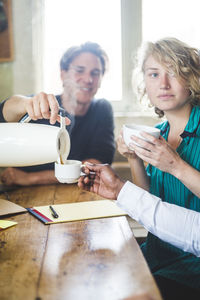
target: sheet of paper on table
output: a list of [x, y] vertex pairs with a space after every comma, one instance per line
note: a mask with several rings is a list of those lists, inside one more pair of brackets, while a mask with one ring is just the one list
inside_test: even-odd
[[25, 208], [14, 203], [10, 201], [4, 199], [0, 199], [0, 216], [2, 216], [14, 214], [24, 212], [26, 212], [26, 209]]
[[50, 224], [64, 222], [68, 222], [100, 218], [123, 216], [128, 215], [114, 203], [116, 201], [108, 200], [98, 200], [96, 201], [89, 201], [85, 202], [71, 203], [52, 205], [53, 208], [58, 215], [58, 218], [54, 218], [50, 209], [49, 206], [39, 206], [26, 209], [41, 221], [46, 224]]
[[0, 231], [15, 225], [18, 223], [16, 222], [4, 220], [0, 220]]

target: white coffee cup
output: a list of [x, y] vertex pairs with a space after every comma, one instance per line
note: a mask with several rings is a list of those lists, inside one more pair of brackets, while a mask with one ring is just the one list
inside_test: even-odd
[[148, 141], [148, 139], [144, 138], [141, 134], [141, 132], [145, 132], [159, 139], [160, 131], [159, 129], [154, 127], [141, 125], [131, 124], [124, 124], [123, 127], [123, 138], [125, 143], [129, 148], [129, 144], [132, 143], [138, 146], [140, 146], [140, 145], [131, 139], [132, 134], [133, 135], [138, 137], [146, 141]]
[[77, 182], [81, 174], [82, 162], [77, 160], [66, 160], [64, 164], [61, 164], [57, 162], [55, 162], [55, 176], [58, 180], [59, 182], [64, 183], [68, 183], [68, 184]]

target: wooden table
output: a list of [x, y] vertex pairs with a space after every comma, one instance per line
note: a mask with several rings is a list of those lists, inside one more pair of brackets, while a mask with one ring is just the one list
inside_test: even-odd
[[[135, 299], [131, 297], [138, 294], [148, 293], [154, 299], [161, 299], [160, 294], [134, 237], [129, 227], [126, 217], [118, 217], [49, 225], [45, 225], [28, 213], [23, 213], [4, 219], [16, 221], [18, 225], [0, 232], [0, 300], [7, 300], [100, 300]], [[75, 185], [61, 185], [56, 185], [28, 187], [21, 188], [8, 193], [10, 200], [25, 207], [30, 207], [40, 205], [56, 204], [94, 200], [101, 198], [89, 192], [81, 190]], [[0, 197], [6, 199], [5, 195], [1, 193]]]

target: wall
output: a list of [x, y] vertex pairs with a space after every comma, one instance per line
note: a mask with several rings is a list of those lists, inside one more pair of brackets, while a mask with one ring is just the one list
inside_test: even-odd
[[12, 95], [13, 89], [13, 73], [12, 62], [8, 62], [10, 63], [0, 63], [0, 101], [6, 98], [10, 95]]
[[[42, 60], [41, 52], [41, 27], [40, 25], [42, 21], [41, 15], [42, 15], [43, 0], [20, 0], [18, 1], [12, 0], [12, 16], [13, 28], [14, 50], [14, 60], [11, 62], [0, 63], [0, 101], [14, 94], [31, 94], [37, 90], [39, 90], [39, 86], [41, 83], [41, 72], [39, 72], [38, 66], [41, 67], [40, 61]], [[38, 34], [39, 30], [40, 34]]]

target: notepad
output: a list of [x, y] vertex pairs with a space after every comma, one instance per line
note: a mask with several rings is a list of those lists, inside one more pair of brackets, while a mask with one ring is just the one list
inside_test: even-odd
[[17, 222], [10, 221], [4, 220], [0, 220], [0, 231], [4, 229], [8, 228], [17, 224]]
[[58, 215], [58, 218], [53, 218], [52, 213], [49, 206], [39, 206], [26, 209], [41, 221], [46, 224], [51, 224], [55, 223], [68, 222], [84, 220], [102, 218], [110, 217], [123, 216], [127, 215], [123, 210], [116, 205], [115, 201], [109, 200], [98, 200], [96, 201], [92, 201], [73, 203], [60, 204], [56, 205], [52, 205], [52, 206]]

